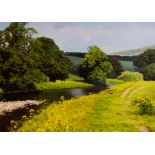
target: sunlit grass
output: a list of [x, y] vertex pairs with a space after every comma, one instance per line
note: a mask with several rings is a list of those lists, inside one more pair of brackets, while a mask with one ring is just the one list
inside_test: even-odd
[[0, 88], [0, 93], [3, 93], [3, 89]]
[[83, 83], [85, 82], [80, 82], [69, 80], [62, 81], [58, 80], [55, 81], [57, 82], [47, 82], [43, 83], [35, 84], [36, 89], [39, 90], [58, 89], [73, 88], [88, 87], [92, 86], [91, 84]]
[[54, 89], [59, 89], [70, 88], [74, 88], [87, 87], [94, 86], [90, 84], [84, 82], [84, 79], [76, 75], [70, 74], [68, 79], [64, 80], [66, 81], [57, 80], [54, 82], [47, 82], [35, 84], [36, 89], [39, 90]]
[[[139, 131], [141, 126], [145, 125], [150, 127], [155, 132], [155, 114], [147, 115], [142, 115], [137, 111], [139, 111], [138, 107], [134, 104], [134, 100], [135, 100], [137, 96], [149, 96], [153, 101], [155, 98], [155, 82], [146, 82], [140, 81], [142, 82], [131, 82], [120, 84], [112, 88], [102, 92], [98, 94], [90, 95], [72, 99], [65, 102], [62, 96], [60, 103], [55, 102], [48, 107], [47, 109], [43, 110], [40, 114], [35, 116], [31, 119], [25, 122], [21, 128], [17, 131]], [[154, 107], [155, 106], [155, 102], [153, 102]]]
[[27, 121], [19, 131], [87, 131], [88, 127], [88, 119], [89, 115], [93, 109], [95, 104], [94, 95], [92, 95], [88, 97], [80, 97], [78, 100], [74, 98], [70, 100], [66, 101], [63, 101], [63, 100], [58, 103], [55, 102], [51, 105], [45, 110], [42, 111], [40, 115], [34, 116], [32, 120]]
[[123, 80], [113, 79], [106, 79], [106, 84], [109, 85], [115, 85], [124, 83], [124, 81]]

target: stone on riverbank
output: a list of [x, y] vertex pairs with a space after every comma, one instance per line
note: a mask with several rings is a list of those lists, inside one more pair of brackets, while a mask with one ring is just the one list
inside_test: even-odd
[[10, 113], [14, 111], [15, 110], [23, 109], [33, 106], [37, 105], [36, 106], [42, 103], [42, 101], [32, 100], [27, 100], [25, 101], [14, 101], [4, 102], [0, 102], [0, 116], [2, 116], [6, 114], [6, 113]]

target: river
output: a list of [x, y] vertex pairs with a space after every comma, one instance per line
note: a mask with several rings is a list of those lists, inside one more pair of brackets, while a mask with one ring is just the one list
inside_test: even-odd
[[[23, 92], [5, 93], [0, 94], [0, 101], [3, 101], [3, 104], [7, 103], [7, 101], [16, 101], [35, 100], [45, 100], [44, 105], [43, 105], [39, 107], [34, 107], [34, 109], [42, 108], [45, 105], [46, 106], [50, 104], [54, 101], [59, 101], [62, 95], [63, 97], [64, 95], [65, 100], [70, 99], [74, 97], [77, 97], [87, 95], [94, 93], [97, 93], [108, 88], [110, 86], [105, 86], [101, 84], [96, 86], [85, 88], [74, 88], [68, 89], [50, 90], [39, 91]], [[19, 120], [21, 119], [23, 115], [29, 115], [29, 109], [21, 109], [23, 110], [18, 110], [13, 113], [11, 113], [6, 116], [2, 118], [0, 118], [0, 131], [9, 131], [10, 125], [10, 121], [13, 120]]]

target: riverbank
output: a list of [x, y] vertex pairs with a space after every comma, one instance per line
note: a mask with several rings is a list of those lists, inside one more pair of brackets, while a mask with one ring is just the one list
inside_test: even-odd
[[[146, 114], [142, 115], [139, 111], [139, 107], [134, 103], [137, 97], [149, 96], [152, 100], [155, 99], [155, 94], [154, 96], [155, 88], [155, 82], [127, 82], [129, 83], [124, 83], [116, 86], [112, 88], [101, 92], [101, 93], [85, 96], [64, 101], [63, 97], [58, 105], [56, 101], [38, 115], [34, 116], [31, 120], [25, 121], [23, 125], [18, 131], [87, 131], [131, 131], [143, 131], [143, 129], [148, 127], [153, 131], [155, 131], [155, 121], [154, 123], [155, 115], [153, 114]], [[155, 106], [154, 102], [151, 103]]]
[[9, 129], [11, 126], [12, 121], [20, 119], [19, 120], [24, 116], [22, 115], [26, 115], [28, 116], [29, 114], [29, 112], [32, 108], [33, 110], [32, 109], [33, 112], [37, 107], [43, 103], [43, 101], [29, 100], [25, 100], [27, 101], [16, 101], [4, 102], [0, 102], [0, 131], [9, 131]]
[[[54, 90], [59, 89], [74, 88], [78, 88], [91, 87], [94, 85], [85, 82], [84, 79], [76, 75], [70, 74], [68, 79], [64, 80], [65, 81], [57, 80], [55, 82], [51, 82], [49, 81], [50, 82], [36, 83], [35, 85], [35, 89], [38, 90]], [[15, 92], [21, 92], [36, 91], [34, 90], [27, 90], [23, 91], [12, 91]], [[4, 93], [3, 89], [0, 88], [0, 93]]]
[[3, 93], [3, 89], [0, 88], [0, 93]]
[[12, 113], [14, 110], [21, 109], [34, 105], [38, 105], [42, 103], [41, 101], [32, 100], [29, 100], [25, 101], [16, 101], [4, 102], [0, 102], [0, 117], [8, 113]]
[[36, 90], [48, 90], [53, 89], [51, 90], [59, 89], [74, 88], [75, 88], [90, 87], [94, 85], [92, 85], [87, 83], [74, 81], [68, 80], [62, 81], [58, 80], [54, 82], [47, 82], [43, 83], [35, 84]]
[[94, 85], [86, 83], [85, 83], [83, 78], [80, 77], [76, 75], [70, 74], [68, 79], [64, 80], [66, 81], [57, 80], [54, 82], [48, 82], [35, 84], [36, 90], [48, 90], [53, 89], [51, 90], [60, 89], [73, 88], [77, 88], [90, 87]]

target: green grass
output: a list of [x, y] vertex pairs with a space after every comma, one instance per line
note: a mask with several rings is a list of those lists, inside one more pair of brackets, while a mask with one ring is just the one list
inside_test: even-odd
[[124, 83], [124, 81], [123, 80], [113, 79], [106, 79], [106, 84], [109, 85], [115, 85]]
[[81, 81], [81, 82], [85, 80], [83, 78], [76, 75], [70, 74], [68, 79], [66, 80], [75, 81]]
[[75, 88], [88, 87], [93, 86], [93, 85], [86, 83], [85, 84], [83, 78], [78, 77], [80, 76], [73, 75], [71, 74], [68, 79], [64, 81], [58, 80], [57, 80], [54, 82], [49, 82], [39, 83], [35, 84], [36, 89], [39, 90], [45, 90], [54, 89], [52, 90], [56, 89], [60, 89], [71, 88]]
[[71, 60], [74, 64], [75, 65], [80, 65], [82, 62], [83, 58], [74, 56], [66, 56], [67, 58]]
[[18, 131], [140, 131], [141, 126], [149, 126], [155, 132], [155, 114], [149, 115], [139, 115], [138, 108], [133, 102], [137, 96], [150, 96], [150, 98], [155, 99], [155, 82], [147, 82], [141, 81], [143, 82], [130, 82], [121, 84], [100, 93], [81, 97], [65, 101], [63, 99], [58, 103], [54, 103], [50, 105], [47, 109], [43, 110], [40, 114], [35, 116], [31, 119], [26, 121], [23, 125]]
[[133, 61], [119, 61], [122, 65], [125, 71], [126, 70], [131, 71], [135, 71], [135, 66], [133, 65]]
[[0, 88], [0, 93], [3, 93], [3, 89]]

